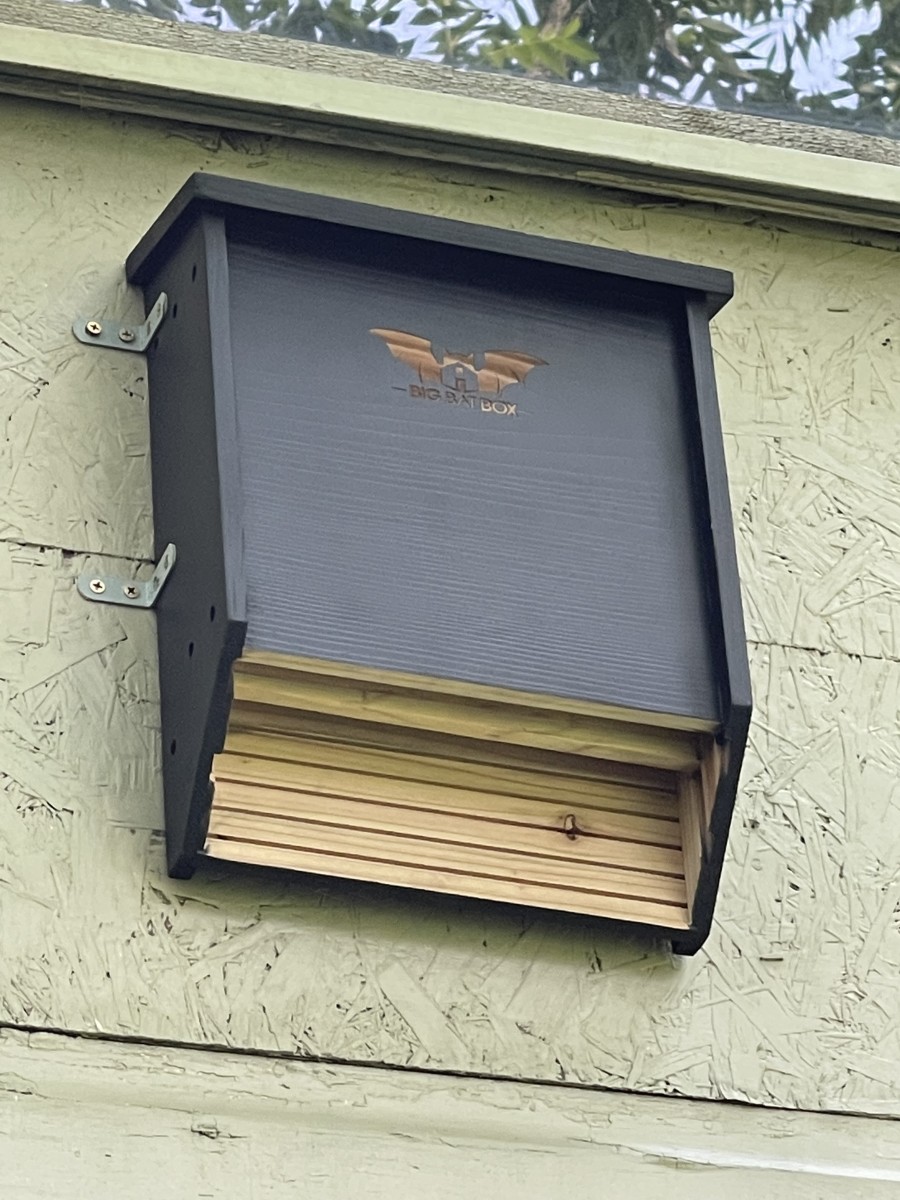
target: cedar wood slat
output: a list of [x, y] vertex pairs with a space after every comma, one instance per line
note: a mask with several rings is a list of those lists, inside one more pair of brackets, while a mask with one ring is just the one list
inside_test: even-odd
[[[541, 853], [575, 862], [602, 864], [684, 876], [681, 850], [654, 845], [637, 838], [627, 839], [627, 824], [619, 837], [597, 828], [589, 811], [563, 805], [556, 814], [550, 809], [543, 824], [511, 820], [503, 807], [493, 814], [434, 809], [430, 795], [423, 796], [419, 804], [409, 799], [404, 803], [377, 801], [351, 794], [259, 783], [217, 774], [214, 812], [236, 811], [299, 822], [312, 821], [320, 824], [442, 839], [492, 849], [513, 849], [528, 853]], [[566, 833], [566, 818], [573, 823], [574, 837]]]
[[212, 857], [253, 864], [425, 890], [553, 909], [680, 929], [688, 929], [687, 908], [642, 900], [573, 890], [468, 873], [452, 874], [443, 869], [375, 861], [253, 843], [210, 838], [205, 852]]

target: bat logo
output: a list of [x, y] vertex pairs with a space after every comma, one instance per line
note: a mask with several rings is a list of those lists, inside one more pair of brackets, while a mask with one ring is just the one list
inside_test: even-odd
[[[384, 341], [392, 355], [415, 371], [421, 384], [435, 384], [464, 392], [471, 391], [490, 396], [498, 396], [511, 385], [524, 382], [530, 371], [537, 366], [549, 365], [543, 359], [519, 351], [503, 350], [485, 350], [482, 355], [483, 365], [476, 366], [474, 353], [445, 352], [441, 360], [436, 359], [430, 339], [403, 331], [383, 328], [374, 328], [369, 331]], [[475, 380], [475, 388], [467, 387], [470, 380]]]

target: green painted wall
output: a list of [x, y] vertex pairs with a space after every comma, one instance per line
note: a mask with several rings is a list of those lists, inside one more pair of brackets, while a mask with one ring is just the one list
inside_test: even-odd
[[[610, 193], [590, 187], [213, 130], [3, 97], [0, 111], [0, 675], [0, 1020], [15, 1027], [310, 1056], [367, 1064], [876, 1115], [900, 1115], [900, 1024], [896, 1018], [900, 888], [900, 556], [900, 303], [897, 299], [898, 241], [895, 236]], [[75, 314], [140, 313], [121, 273], [125, 255], [190, 172], [204, 170], [562, 238], [730, 268], [738, 290], [713, 329], [758, 705], [713, 936], [695, 960], [674, 960], [664, 948], [554, 917], [240, 868], [203, 868], [190, 883], [168, 880], [163, 866], [153, 614], [90, 605], [75, 594], [74, 579], [88, 564], [119, 573], [152, 553], [144, 368], [141, 358], [80, 346], [69, 333]]]

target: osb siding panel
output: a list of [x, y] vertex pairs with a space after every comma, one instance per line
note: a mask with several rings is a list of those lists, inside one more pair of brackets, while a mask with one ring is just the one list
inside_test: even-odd
[[414, 1194], [444, 1200], [490, 1195], [498, 1200], [544, 1200], [564, 1194], [576, 1200], [627, 1196], [633, 1200], [842, 1200], [888, 1200], [900, 1185], [900, 1126], [868, 1118], [780, 1112], [649, 1097], [617, 1095], [346, 1066], [328, 1067], [237, 1055], [0, 1033], [0, 1142], [4, 1147], [4, 1200], [55, 1200], [66, 1195], [95, 1200], [190, 1200], [226, 1196], [233, 1200], [278, 1200], [308, 1195], [327, 1200], [386, 1200]]
[[[341, 1059], [817, 1108], [900, 1115], [900, 1037], [895, 998], [900, 955], [900, 791], [898, 577], [900, 542], [900, 339], [896, 242], [856, 245], [848, 232], [661, 204], [627, 203], [590, 189], [465, 172], [242, 135], [234, 137], [6, 100], [0, 115], [0, 539], [0, 688], [0, 1018], [15, 1024], [335, 1057]], [[200, 169], [735, 269], [738, 294], [716, 321], [715, 336], [758, 706], [713, 938], [695, 960], [675, 961], [661, 948], [573, 920], [238, 868], [206, 868], [187, 884], [164, 876], [152, 614], [88, 605], [73, 588], [86, 562], [125, 572], [151, 550], [145, 393], [141, 358], [79, 346], [68, 331], [74, 313], [137, 311], [121, 280], [122, 257], [191, 170]]]

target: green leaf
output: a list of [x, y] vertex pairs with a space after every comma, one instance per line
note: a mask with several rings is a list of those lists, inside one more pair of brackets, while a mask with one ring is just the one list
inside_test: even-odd
[[440, 13], [433, 9], [427, 8], [421, 11], [406, 23], [413, 26], [433, 25], [440, 20]]
[[733, 26], [717, 19], [716, 18], [695, 18], [695, 24], [701, 28], [713, 33], [723, 35], [733, 39], [739, 36], [740, 30]]

